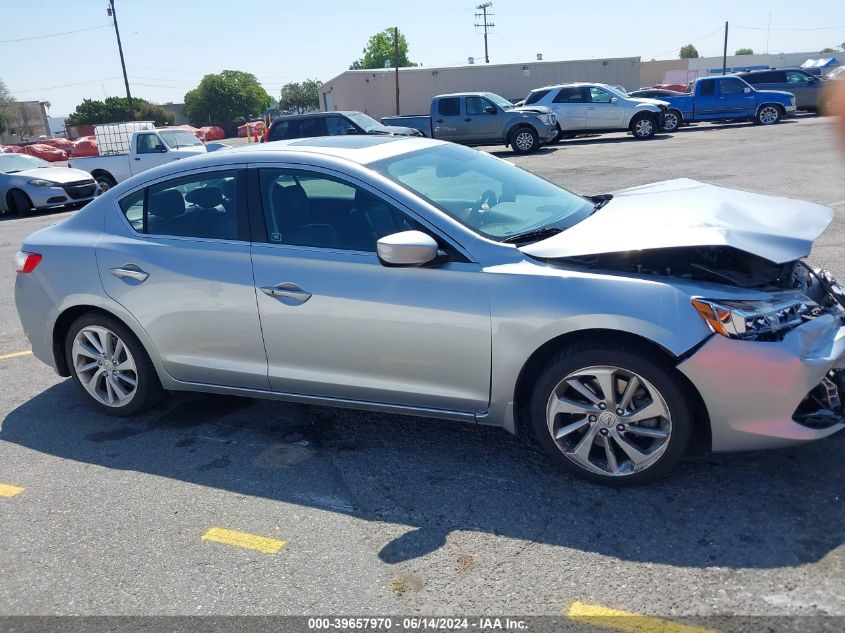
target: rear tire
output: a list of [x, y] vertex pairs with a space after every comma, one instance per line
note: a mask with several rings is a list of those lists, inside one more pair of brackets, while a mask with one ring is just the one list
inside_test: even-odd
[[27, 195], [22, 191], [16, 189], [11, 191], [7, 195], [7, 205], [11, 213], [20, 215], [24, 213], [27, 213], [33, 210], [33, 204]]
[[531, 127], [523, 127], [517, 129], [511, 133], [510, 142], [511, 147], [516, 154], [524, 155], [532, 153], [538, 150], [540, 146], [539, 136], [536, 130]]
[[551, 359], [536, 383], [530, 403], [531, 426], [538, 442], [558, 464], [578, 476], [594, 482], [615, 486], [636, 485], [650, 482], [668, 473], [682, 457], [690, 441], [693, 419], [685, 389], [669, 363], [649, 347], [632, 343], [603, 344], [599, 342], [583, 341], [567, 346]]
[[65, 358], [74, 382], [89, 403], [102, 412], [112, 416], [125, 417], [139, 413], [151, 407], [163, 397], [164, 393], [152, 362], [140, 342], [126, 326], [115, 318], [99, 313], [87, 313], [75, 320], [69, 328], [65, 342]]
[[658, 128], [657, 119], [652, 113], [642, 113], [635, 116], [632, 120], [630, 125], [630, 129], [635, 139], [640, 140], [645, 140], [653, 138], [656, 133]]
[[115, 186], [117, 183], [114, 178], [110, 175], [106, 173], [101, 173], [94, 176], [95, 181], [97, 182], [100, 187], [101, 192], [105, 192]]

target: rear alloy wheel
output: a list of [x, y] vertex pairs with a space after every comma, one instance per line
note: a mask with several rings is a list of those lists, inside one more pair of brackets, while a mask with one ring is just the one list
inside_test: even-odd
[[673, 132], [680, 128], [682, 121], [682, 115], [676, 110], [668, 110], [664, 116], [663, 130], [667, 132]]
[[32, 203], [27, 195], [22, 191], [16, 189], [10, 192], [7, 197], [7, 204], [11, 213], [18, 214], [29, 213], [33, 208]]
[[640, 140], [644, 140], [652, 138], [657, 133], [657, 125], [654, 117], [649, 115], [643, 114], [635, 118], [631, 124], [631, 130], [635, 139]]
[[781, 117], [781, 111], [777, 106], [767, 105], [759, 109], [755, 121], [761, 125], [771, 125], [777, 123]]
[[129, 330], [115, 319], [99, 314], [90, 314], [80, 317], [71, 327], [66, 338], [66, 356], [74, 381], [97, 408], [111, 415], [128, 416], [142, 411], [158, 401], [162, 393], [160, 383], [150, 360], [140, 343]]
[[539, 147], [539, 134], [532, 128], [522, 128], [517, 130], [512, 134], [511, 145], [515, 153], [520, 154], [528, 154], [536, 151]]
[[566, 350], [553, 360], [537, 384], [531, 410], [532, 424], [538, 441], [565, 468], [586, 479], [612, 485], [640, 484], [662, 476], [677, 463], [687, 446], [691, 430], [691, 416], [684, 395], [669, 367], [646, 350], [621, 351], [617, 349], [594, 349]]

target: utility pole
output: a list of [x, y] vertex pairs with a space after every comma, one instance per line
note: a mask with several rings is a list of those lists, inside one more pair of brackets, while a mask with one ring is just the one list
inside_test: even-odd
[[476, 23], [474, 27], [479, 28], [483, 27], [485, 55], [485, 63], [489, 63], [488, 44], [488, 30], [495, 26], [493, 22], [488, 22], [488, 16], [492, 17], [492, 13], [488, 13], [488, 9], [492, 7], [492, 2], [488, 1], [475, 7], [482, 13], [476, 13], [474, 17], [483, 19], [481, 24]]
[[722, 75], [727, 74], [726, 65], [726, 61], [728, 41], [728, 30], [729, 26], [726, 20], [725, 25], [724, 41], [723, 56], [723, 66]]
[[113, 19], [114, 26], [116, 34], [119, 53], [123, 74], [126, 92], [129, 118], [130, 120], [134, 119], [131, 96], [126, 68], [119, 31], [116, 17], [116, 13], [114, 5], [114, 0], [109, 0], [109, 5], [107, 12]]
[[395, 105], [396, 115], [400, 116], [400, 102], [399, 79], [399, 34], [398, 27], [394, 27], [394, 55], [395, 77]]

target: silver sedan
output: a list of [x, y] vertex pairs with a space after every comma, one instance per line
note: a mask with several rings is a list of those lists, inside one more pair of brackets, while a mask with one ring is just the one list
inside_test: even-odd
[[54, 166], [44, 160], [24, 154], [10, 153], [0, 155], [0, 213], [6, 212], [21, 213], [35, 209], [39, 210], [85, 203], [91, 200], [99, 194], [99, 187], [89, 173], [81, 170]]
[[190, 158], [147, 171], [114, 187], [67, 221], [31, 234], [17, 255], [16, 306], [35, 355], [63, 376], [71, 376], [84, 398], [101, 411], [123, 416], [141, 413], [170, 391], [201, 391], [410, 414], [500, 426], [513, 433], [531, 433], [559, 464], [588, 479], [614, 485], [646, 482], [671, 470], [696, 435], [717, 451], [760, 449], [822, 439], [841, 429], [845, 339], [843, 292], [830, 276], [802, 261], [833, 216], [828, 207], [678, 180], [590, 197], [576, 195], [486, 153], [429, 139], [365, 136], [318, 138], [265, 144]]

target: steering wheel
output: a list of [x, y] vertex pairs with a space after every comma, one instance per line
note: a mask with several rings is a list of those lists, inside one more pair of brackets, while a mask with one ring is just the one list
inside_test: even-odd
[[498, 199], [494, 191], [488, 189], [482, 193], [471, 208], [470, 212], [468, 215], [467, 220], [477, 222], [478, 225], [484, 225], [484, 212], [483, 208], [486, 203], [488, 209], [496, 205], [498, 201]]

